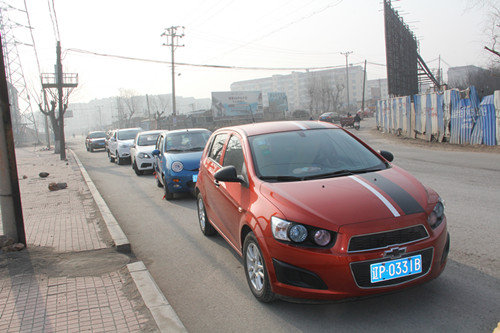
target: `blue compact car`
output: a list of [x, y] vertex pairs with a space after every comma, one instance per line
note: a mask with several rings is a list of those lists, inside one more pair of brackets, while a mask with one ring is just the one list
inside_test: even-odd
[[196, 185], [199, 168], [200, 160], [206, 143], [212, 132], [205, 129], [183, 129], [165, 132], [159, 135], [155, 148], [152, 153], [154, 157], [154, 169], [156, 173], [156, 177], [157, 187], [164, 187], [165, 197], [166, 201], [174, 198], [174, 193], [187, 192], [192, 192]]

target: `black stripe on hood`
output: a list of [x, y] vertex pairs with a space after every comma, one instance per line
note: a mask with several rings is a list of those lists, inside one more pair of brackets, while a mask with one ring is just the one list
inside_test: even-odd
[[405, 215], [409, 215], [424, 212], [424, 210], [420, 204], [406, 191], [401, 187], [395, 183], [377, 173], [358, 174], [358, 176], [364, 179], [372, 184], [376, 186], [387, 194], [403, 211]]

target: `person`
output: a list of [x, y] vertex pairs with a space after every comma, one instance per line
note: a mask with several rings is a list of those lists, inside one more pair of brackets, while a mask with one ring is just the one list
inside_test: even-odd
[[361, 120], [360, 114], [359, 112], [357, 113], [356, 114], [354, 118], [354, 122], [360, 122]]

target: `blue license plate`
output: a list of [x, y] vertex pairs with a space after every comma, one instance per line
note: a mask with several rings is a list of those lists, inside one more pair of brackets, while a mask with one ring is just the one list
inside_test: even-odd
[[196, 174], [197, 175], [193, 175], [192, 178], [193, 182], [197, 182], [197, 179], [198, 175]]
[[370, 265], [371, 283], [375, 283], [389, 280], [410, 275], [417, 274], [422, 272], [422, 255], [416, 255], [410, 257], [394, 260], [373, 264]]

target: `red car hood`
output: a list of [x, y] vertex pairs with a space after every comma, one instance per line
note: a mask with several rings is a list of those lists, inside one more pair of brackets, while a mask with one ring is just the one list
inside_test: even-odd
[[427, 193], [423, 185], [412, 176], [400, 168], [393, 166], [392, 168], [375, 172], [350, 176], [295, 182], [262, 183], [260, 190], [263, 195], [282, 212], [287, 220], [336, 231], [343, 225], [397, 217], [424, 212], [427, 205]]

